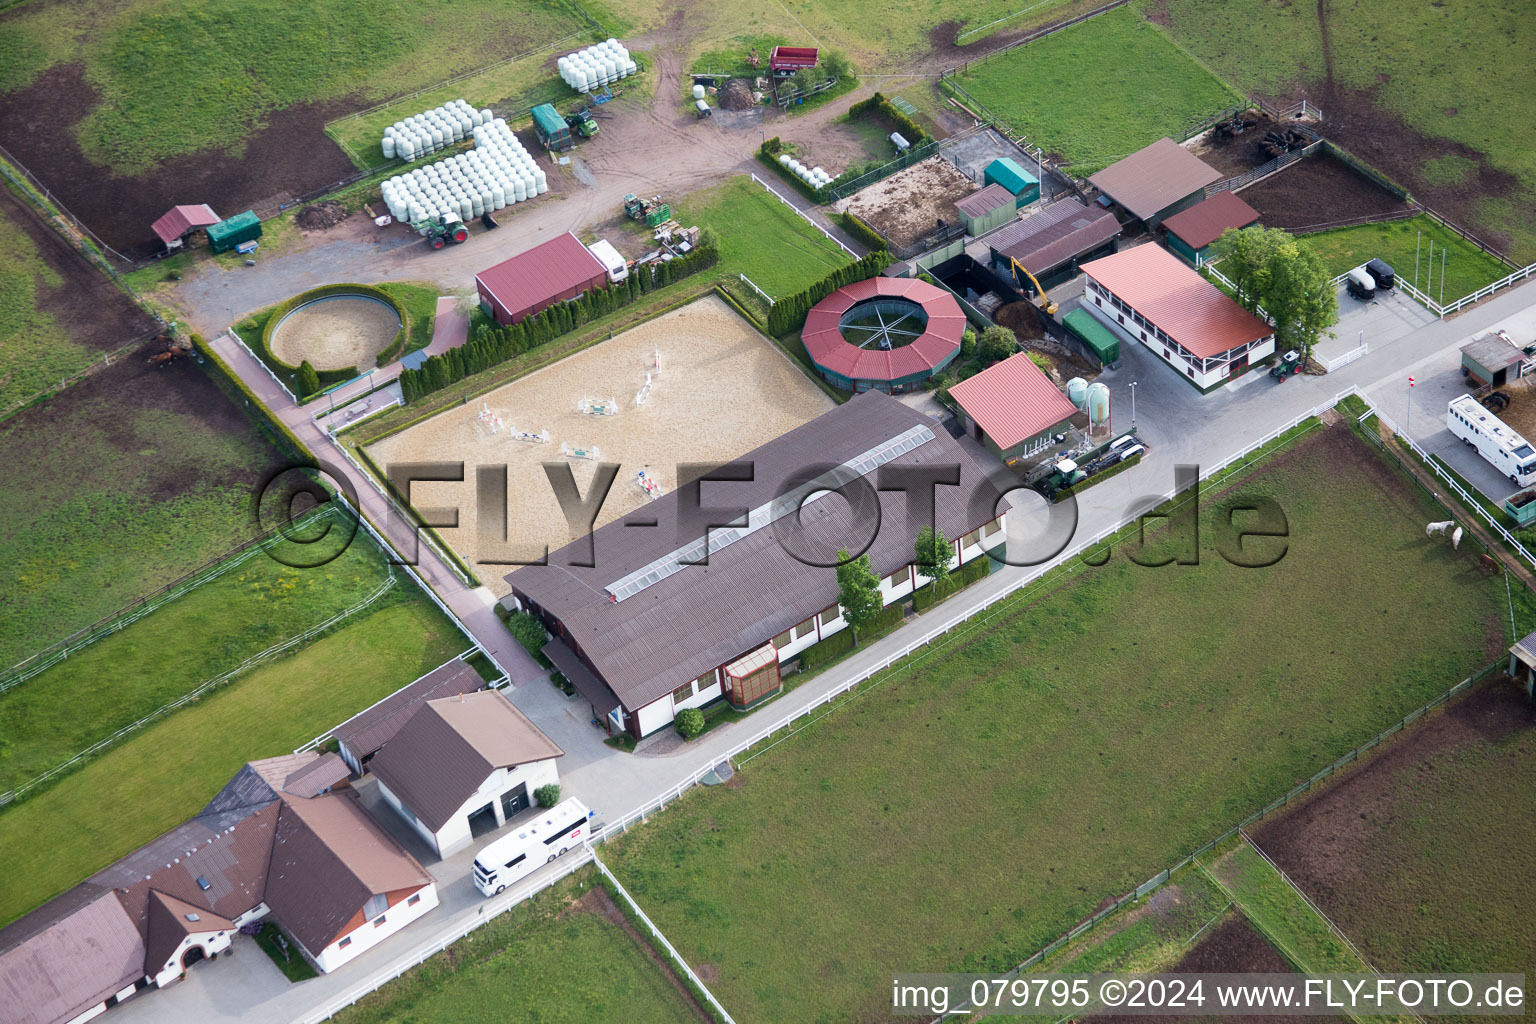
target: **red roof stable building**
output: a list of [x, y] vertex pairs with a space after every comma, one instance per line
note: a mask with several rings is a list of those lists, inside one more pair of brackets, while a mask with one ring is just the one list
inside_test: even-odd
[[475, 280], [481, 304], [501, 326], [516, 323], [559, 302], [574, 299], [583, 292], [605, 287], [607, 280], [606, 267], [571, 233], [567, 232], [477, 274]]
[[1135, 341], [1139, 341], [1202, 390], [1209, 390], [1244, 372], [1249, 365], [1274, 354], [1274, 328], [1242, 308], [1179, 259], [1156, 244], [1144, 244], [1082, 266], [1087, 279], [1083, 306], [1114, 330]]
[[1243, 229], [1258, 222], [1260, 213], [1235, 194], [1223, 191], [1163, 221], [1169, 247], [1173, 252], [1199, 267], [1206, 261], [1209, 247], [1228, 229]]
[[152, 229], [169, 250], [181, 247], [186, 236], [194, 231], [206, 228], [220, 222], [221, 218], [206, 204], [176, 205], [154, 222]]
[[1223, 175], [1174, 141], [1166, 137], [1090, 176], [1089, 181], [1114, 203], [1151, 228], [1165, 219], [1205, 198], [1205, 187], [1221, 180]]
[[821, 376], [837, 388], [859, 392], [874, 390], [896, 394], [911, 391], [952, 362], [958, 354], [967, 319], [950, 293], [917, 279], [876, 277], [841, 287], [810, 309], [802, 333], [802, 342]]
[[1069, 425], [1086, 425], [1086, 417], [1046, 376], [1025, 353], [1020, 352], [953, 386], [949, 394], [962, 409], [966, 431], [1004, 460], [1032, 455], [1049, 447]]

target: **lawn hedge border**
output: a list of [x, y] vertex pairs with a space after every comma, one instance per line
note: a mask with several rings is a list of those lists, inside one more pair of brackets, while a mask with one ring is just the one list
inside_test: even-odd
[[844, 230], [871, 249], [887, 250], [888, 246], [887, 240], [873, 228], [851, 211], [845, 211], [837, 216]]
[[[375, 365], [384, 365], [395, 358], [404, 347], [409, 330], [410, 317], [403, 304], [390, 293], [377, 286], [348, 283], [340, 283], [322, 286], [302, 292], [272, 307], [258, 340], [257, 355], [277, 372], [287, 375], [296, 387], [298, 367], [287, 364], [277, 357], [271, 347], [272, 336], [285, 317], [299, 307], [311, 301], [337, 295], [359, 294], [385, 303], [395, 310], [400, 320], [400, 328], [392, 342], [376, 357]], [[323, 391], [325, 385], [343, 382], [358, 377], [358, 368], [354, 366], [338, 369], [316, 371]], [[301, 401], [312, 396], [300, 395]]]
[[219, 388], [232, 399], [243, 400], [247, 407], [256, 411], [257, 425], [264, 425], [279, 441], [291, 449], [287, 454], [293, 457], [304, 459], [315, 465], [319, 465], [315, 455], [301, 439], [255, 395], [234, 371], [213, 349], [200, 334], [192, 333], [189, 338], [198, 354], [216, 371], [209, 374]]

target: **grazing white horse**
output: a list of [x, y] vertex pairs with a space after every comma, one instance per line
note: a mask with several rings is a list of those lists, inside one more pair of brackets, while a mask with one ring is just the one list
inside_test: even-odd
[[1452, 535], [1453, 549], [1459, 549], [1459, 543], [1462, 538], [1463, 534], [1462, 528], [1458, 526]]
[[1454, 525], [1454, 521], [1445, 521], [1441, 522], [1434, 522], [1427, 525], [1426, 532], [1427, 536], [1443, 535]]

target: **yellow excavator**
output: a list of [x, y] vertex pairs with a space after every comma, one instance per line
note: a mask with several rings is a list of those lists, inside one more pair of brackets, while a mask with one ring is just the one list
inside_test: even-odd
[[1033, 285], [1037, 294], [1037, 304], [1046, 314], [1054, 315], [1058, 310], [1057, 304], [1051, 301], [1035, 276], [1016, 259], [1010, 257], [1015, 284], [1022, 287], [1019, 277], [1020, 271]]

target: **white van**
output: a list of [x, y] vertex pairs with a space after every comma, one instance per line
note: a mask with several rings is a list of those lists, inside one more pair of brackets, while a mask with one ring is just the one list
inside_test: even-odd
[[1131, 446], [1139, 443], [1136, 434], [1126, 434], [1114, 440], [1109, 446], [1109, 451], [1118, 453]]
[[624, 280], [628, 277], [629, 271], [626, 261], [614, 246], [605, 239], [600, 239], [587, 247], [589, 251], [604, 267], [610, 282], [616, 283]]
[[493, 896], [538, 868], [586, 842], [589, 832], [587, 824], [592, 812], [580, 801], [573, 798], [562, 801], [534, 821], [523, 826], [515, 833], [493, 842], [480, 851], [473, 864], [473, 875], [476, 886], [486, 896]]
[[1139, 444], [1135, 444], [1123, 449], [1118, 452], [1119, 458], [1115, 461], [1120, 462], [1124, 462], [1137, 456], [1145, 454], [1145, 448]]

